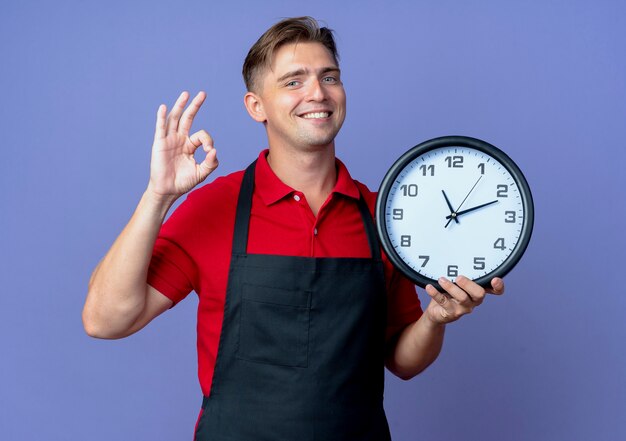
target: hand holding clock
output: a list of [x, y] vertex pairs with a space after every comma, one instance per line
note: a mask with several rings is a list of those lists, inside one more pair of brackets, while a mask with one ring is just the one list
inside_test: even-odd
[[491, 280], [491, 287], [486, 289], [464, 276], [458, 276], [455, 284], [444, 277], [439, 278], [438, 283], [446, 292], [440, 292], [433, 285], [428, 284], [425, 289], [427, 293], [432, 299], [424, 313], [429, 320], [435, 324], [441, 325], [452, 322], [469, 313], [483, 302], [486, 294], [491, 294], [500, 295], [504, 293], [504, 281], [500, 278], [496, 277]]

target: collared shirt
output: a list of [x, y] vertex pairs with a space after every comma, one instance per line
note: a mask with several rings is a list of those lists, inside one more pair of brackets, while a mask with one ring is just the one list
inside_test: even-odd
[[[156, 242], [148, 274], [148, 283], [177, 304], [193, 290], [199, 295], [197, 339], [200, 384], [204, 395], [209, 395], [222, 324], [231, 254], [236, 205], [243, 174], [243, 170], [220, 178], [192, 192], [163, 225]], [[283, 183], [274, 173], [267, 162], [265, 149], [259, 156], [256, 167], [255, 182], [249, 231], [248, 253], [284, 255], [307, 257], [370, 257], [370, 251], [357, 201], [361, 193], [373, 213], [376, 196], [362, 184], [353, 180], [343, 163], [337, 159], [337, 183], [315, 217], [304, 195]], [[397, 272], [383, 253], [388, 300], [387, 337], [392, 336], [421, 315], [421, 309], [413, 284]]]

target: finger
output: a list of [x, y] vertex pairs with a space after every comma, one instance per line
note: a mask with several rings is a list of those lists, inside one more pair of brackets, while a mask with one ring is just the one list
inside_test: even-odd
[[505, 288], [503, 280], [500, 278], [496, 277], [491, 280], [491, 288], [486, 291], [490, 293], [497, 295], [502, 295], [504, 292]]
[[189, 132], [193, 121], [195, 116], [199, 110], [204, 101], [206, 97], [205, 92], [201, 91], [194, 98], [190, 104], [181, 116], [178, 131], [185, 134]]
[[472, 304], [473, 302], [472, 298], [462, 289], [457, 285], [444, 277], [439, 277], [438, 281], [440, 285], [451, 297], [455, 301], [461, 305], [468, 306]]
[[212, 145], [204, 148], [207, 154], [203, 162], [198, 165], [201, 179], [203, 180], [213, 171], [218, 167], [219, 163], [217, 159], [217, 153], [215, 148]]
[[459, 275], [456, 280], [456, 284], [469, 296], [473, 303], [478, 304], [482, 303], [484, 299], [486, 292], [484, 288], [476, 283], [472, 280], [462, 275]]
[[183, 91], [178, 98], [173, 107], [167, 119], [167, 132], [170, 133], [176, 132], [178, 129], [179, 120], [182, 114], [189, 97], [188, 91]]
[[209, 152], [209, 148], [213, 148], [213, 140], [209, 133], [204, 130], [201, 130], [189, 136], [189, 140], [193, 146], [191, 151], [188, 153], [193, 153], [198, 147], [203, 146], [204, 151], [208, 153]]
[[441, 306], [447, 309], [450, 305], [450, 296], [445, 293], [438, 291], [433, 285], [429, 284], [425, 288], [427, 294]]
[[157, 114], [156, 126], [155, 131], [155, 138], [157, 139], [165, 137], [166, 133], [166, 117], [165, 119], [167, 109], [165, 105], [161, 104], [158, 109]]

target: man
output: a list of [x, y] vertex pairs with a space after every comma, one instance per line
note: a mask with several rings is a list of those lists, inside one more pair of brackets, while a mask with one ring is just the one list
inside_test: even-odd
[[[150, 182], [132, 218], [93, 273], [83, 314], [86, 333], [99, 338], [122, 338], [137, 331], [194, 290], [199, 294], [198, 329], [199, 375], [204, 398], [195, 436], [197, 440], [382, 440], [391, 439], [382, 405], [384, 366], [405, 380], [421, 372], [437, 357], [442, 345], [445, 324], [471, 311], [484, 300], [485, 290], [463, 276], [454, 284], [441, 278], [444, 294], [429, 286], [425, 289], [432, 300], [422, 315], [413, 286], [394, 270], [378, 245], [371, 213], [376, 196], [352, 178], [336, 156], [334, 140], [345, 118], [346, 101], [332, 32], [308, 17], [283, 20], [268, 30], [251, 49], [244, 64], [245, 107], [253, 119], [265, 125], [269, 146], [248, 169], [218, 179], [193, 192], [162, 227], [163, 218], [175, 200], [204, 180], [219, 165], [211, 136], [202, 130], [189, 134], [193, 120], [206, 96], [201, 91], [185, 109], [190, 96], [183, 91], [168, 116], [164, 105], [159, 106], [152, 156]], [[501, 293], [505, 287], [500, 279], [493, 279], [491, 292]], [[201, 146], [207, 155], [199, 165], [192, 155]]]

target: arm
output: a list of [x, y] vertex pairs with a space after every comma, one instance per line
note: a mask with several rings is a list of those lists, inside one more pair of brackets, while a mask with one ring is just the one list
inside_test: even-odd
[[400, 378], [407, 380], [418, 374], [431, 364], [438, 356], [442, 347], [446, 324], [457, 320], [462, 316], [472, 312], [474, 308], [482, 303], [486, 294], [501, 294], [505, 291], [502, 279], [496, 278], [491, 281], [492, 289], [486, 290], [466, 277], [459, 276], [455, 284], [444, 278], [439, 279], [439, 283], [446, 292], [442, 293], [438, 291], [431, 285], [427, 285], [426, 292], [431, 297], [431, 301], [423, 315], [415, 322], [407, 326], [400, 334], [388, 355], [386, 362], [388, 369]]
[[[176, 199], [204, 180], [218, 165], [216, 154], [211, 137], [204, 130], [188, 135], [195, 115], [205, 99], [203, 91], [197, 95], [185, 111], [189, 95], [183, 91], [167, 118], [165, 104], [159, 107], [152, 153], [150, 181], [130, 221], [92, 274], [82, 315], [85, 331], [91, 336], [101, 338], [122, 338], [136, 332], [172, 305], [172, 301], [147, 284], [147, 273], [155, 241], [166, 214]], [[207, 155], [201, 164], [196, 164], [194, 153], [201, 145]]]

